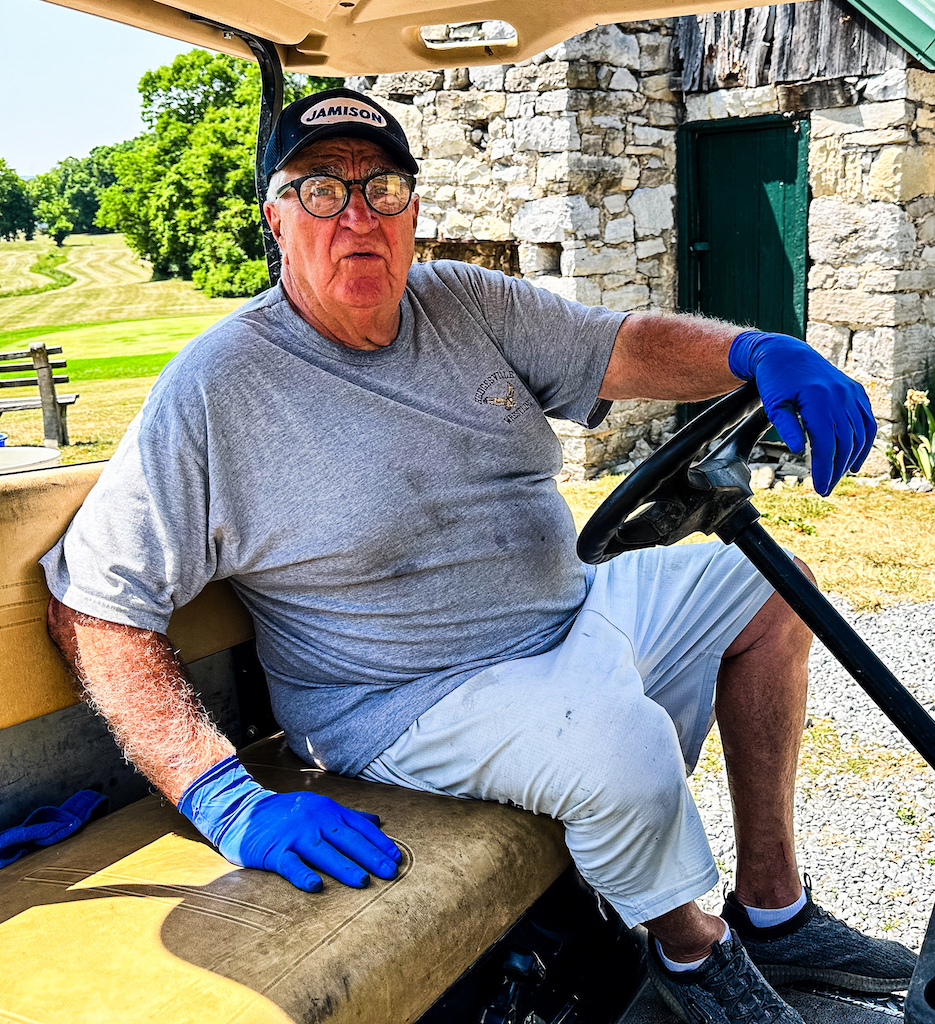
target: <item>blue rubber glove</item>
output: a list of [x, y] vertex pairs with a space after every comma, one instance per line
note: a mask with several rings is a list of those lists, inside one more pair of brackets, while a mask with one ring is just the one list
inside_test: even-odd
[[813, 483], [818, 494], [827, 495], [846, 471], [854, 471], [862, 464], [870, 450], [876, 433], [876, 425], [867, 394], [861, 385], [836, 368], [804, 342], [790, 336], [749, 330], [738, 335], [731, 344], [728, 359], [730, 371], [741, 380], [755, 379], [767, 415], [790, 450], [797, 453], [805, 452], [805, 433], [811, 443]]
[[394, 878], [402, 854], [394, 842], [376, 827], [380, 817], [346, 808], [325, 796], [307, 792], [275, 793], [260, 787], [239, 762], [234, 754], [197, 777], [183, 792], [177, 807], [233, 864], [276, 872], [303, 891], [314, 892], [323, 889], [322, 879], [308, 865], [325, 872], [349, 886], [364, 888], [370, 883], [369, 871], [384, 879]]

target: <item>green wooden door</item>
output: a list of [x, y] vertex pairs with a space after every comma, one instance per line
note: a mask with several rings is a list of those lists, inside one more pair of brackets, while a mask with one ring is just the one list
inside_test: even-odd
[[[807, 227], [808, 185], [807, 181], [808, 123], [776, 115], [682, 126], [678, 139], [678, 236], [679, 304], [682, 309], [707, 314], [766, 330], [804, 337], [806, 317]], [[692, 410], [687, 408], [679, 418], [688, 419]]]
[[807, 123], [777, 116], [683, 126], [679, 139], [679, 257], [680, 307], [802, 337], [805, 328], [807, 181]]

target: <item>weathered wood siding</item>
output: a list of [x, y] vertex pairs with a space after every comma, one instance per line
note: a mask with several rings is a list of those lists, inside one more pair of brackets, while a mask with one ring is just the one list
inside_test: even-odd
[[803, 2], [679, 18], [675, 38], [676, 51], [682, 62], [682, 89], [687, 92], [706, 92], [734, 86], [749, 87], [820, 79], [878, 75], [893, 67], [906, 67], [906, 52], [872, 23], [842, 0], [810, 0]]

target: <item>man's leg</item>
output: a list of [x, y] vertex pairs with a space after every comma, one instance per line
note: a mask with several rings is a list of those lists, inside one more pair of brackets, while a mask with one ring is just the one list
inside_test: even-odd
[[[725, 651], [717, 679], [716, 707], [733, 805], [737, 852], [736, 895], [746, 905], [758, 907], [784, 907], [794, 902], [802, 892], [793, 847], [793, 797], [796, 768], [805, 715], [808, 653], [813, 635], [779, 595], [774, 592]], [[646, 923], [648, 929], [658, 940], [667, 956], [678, 963], [701, 960], [723, 935], [725, 922], [690, 903]], [[811, 577], [810, 569], [797, 559], [797, 566]]]
[[[718, 676], [716, 705], [734, 813], [737, 850], [736, 896], [746, 905], [757, 907], [784, 907], [794, 902], [802, 892], [793, 847], [793, 794], [800, 740], [804, 722], [807, 685], [807, 660], [812, 634], [778, 594], [773, 594], [725, 651]], [[666, 955], [677, 963], [701, 960], [723, 935], [724, 922], [690, 903], [646, 923], [649, 932], [658, 939]], [[796, 559], [799, 568], [811, 575], [805, 564]]]
[[[737, 852], [735, 891], [730, 894], [721, 913], [742, 940], [752, 960], [772, 984], [806, 980], [823, 982], [868, 992], [884, 993], [907, 987], [916, 958], [903, 944], [861, 935], [815, 905], [801, 883], [794, 850], [793, 813], [794, 784], [805, 714], [808, 653], [812, 634], [778, 594], [773, 594], [725, 652], [718, 675], [716, 705], [732, 802]], [[796, 558], [796, 565], [814, 580], [808, 568]]]
[[682, 750], [693, 763], [703, 740], [723, 652], [768, 599], [771, 589], [740, 555], [709, 544], [660, 553], [647, 552], [600, 573], [568, 639], [555, 652], [486, 671], [441, 700], [363, 773], [365, 777], [460, 795], [509, 801], [563, 819], [569, 849], [584, 878], [614, 906], [629, 925], [644, 921], [662, 943], [666, 958], [650, 947], [651, 968], [664, 1000], [677, 1015], [695, 1020], [700, 1012], [713, 1024], [802, 1024], [801, 1018], [762, 980], [740, 942], [718, 917], [703, 913], [691, 900], [710, 889], [717, 873], [686, 783]]
[[722, 938], [724, 931], [724, 922], [718, 917], [703, 912], [693, 901], [645, 923], [647, 930], [658, 940], [668, 958], [679, 963], [688, 963], [701, 960], [710, 953], [711, 945]]
[[[735, 894], [744, 905], [761, 908], [787, 907], [799, 898], [801, 889], [794, 848], [793, 811], [795, 777], [805, 717], [808, 657], [812, 634], [779, 594], [774, 593], [725, 652], [717, 680], [716, 708], [732, 800], [737, 851]], [[796, 558], [796, 565], [814, 580], [806, 565]]]
[[[793, 801], [796, 768], [805, 715], [808, 654], [813, 634], [778, 594], [773, 593], [725, 650], [717, 677], [716, 705], [734, 812], [737, 850], [736, 895], [745, 905], [766, 908], [790, 906], [802, 892], [794, 852]], [[646, 923], [649, 931], [658, 939], [667, 957], [677, 962], [692, 962], [704, 957], [723, 934], [724, 922], [691, 902]], [[807, 566], [796, 558], [796, 565], [814, 580]]]

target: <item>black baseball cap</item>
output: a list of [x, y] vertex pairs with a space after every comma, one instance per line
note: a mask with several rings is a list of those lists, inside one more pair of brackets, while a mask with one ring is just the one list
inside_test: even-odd
[[376, 142], [399, 162], [401, 168], [413, 174], [418, 173], [418, 166], [410, 151], [407, 138], [399, 122], [384, 108], [368, 96], [346, 88], [340, 88], [320, 92], [293, 102], [282, 111], [273, 129], [264, 154], [264, 170], [267, 178], [287, 164], [294, 155], [307, 146], [325, 139], [339, 137], [361, 138]]

